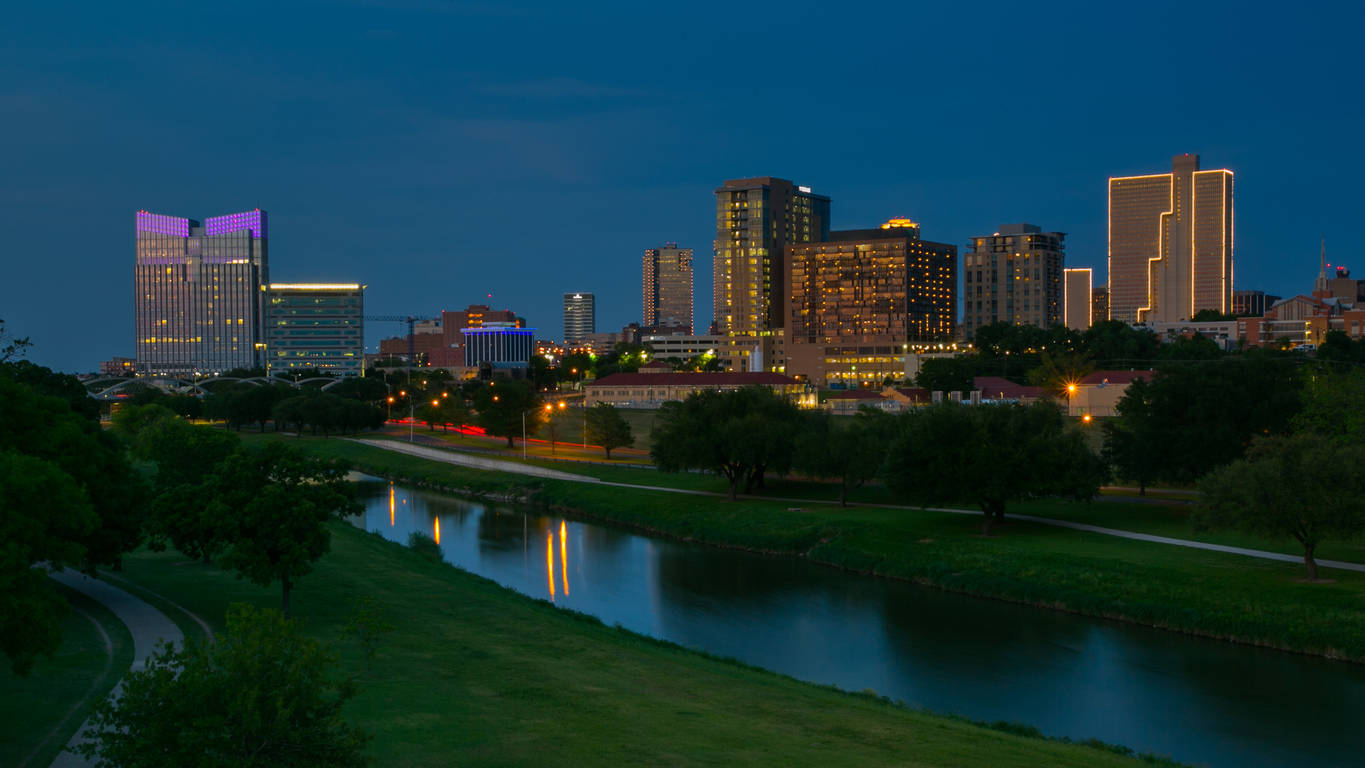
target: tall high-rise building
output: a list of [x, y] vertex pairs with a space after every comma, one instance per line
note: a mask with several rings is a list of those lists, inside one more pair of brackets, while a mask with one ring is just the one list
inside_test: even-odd
[[1109, 289], [1107, 284], [1101, 285], [1093, 286], [1092, 291], [1092, 303], [1091, 324], [1108, 321], [1110, 319], [1109, 314]]
[[689, 248], [679, 249], [675, 243], [666, 243], [662, 248], [648, 249], [644, 252], [642, 268], [642, 327], [659, 332], [676, 332], [689, 336], [693, 330], [693, 251]]
[[957, 250], [953, 245], [920, 240], [920, 227], [906, 219], [893, 219], [878, 229], [834, 231], [826, 242], [787, 245], [787, 282], [790, 294], [789, 315], [785, 331], [785, 362], [788, 375], [801, 375], [820, 386], [839, 385], [878, 385], [887, 377], [897, 380], [905, 378], [905, 358], [913, 344], [950, 339], [956, 322], [956, 284]]
[[1038, 226], [1022, 223], [1001, 226], [993, 235], [973, 238], [963, 259], [963, 324], [969, 337], [981, 326], [997, 322], [1046, 327], [1063, 323], [1064, 232], [1044, 232]]
[[595, 333], [595, 299], [592, 293], [577, 292], [563, 294], [564, 310], [563, 320], [564, 334], [566, 343], [572, 345], [580, 342], [586, 337]]
[[1090, 327], [1093, 321], [1094, 298], [1092, 289], [1093, 279], [1093, 272], [1091, 268], [1066, 268], [1064, 272], [1064, 309], [1065, 325], [1072, 330], [1084, 331]]
[[715, 192], [717, 201], [716, 234], [713, 253], [714, 325], [722, 335], [765, 335], [783, 328], [786, 319], [785, 250], [788, 244], [822, 242], [828, 238], [830, 199], [789, 181], [768, 176], [727, 181]]
[[294, 369], [314, 369], [341, 375], [363, 375], [364, 348], [363, 327], [363, 284], [273, 283], [268, 286], [265, 319], [266, 364], [269, 372]]
[[1200, 171], [1198, 155], [1175, 155], [1170, 173], [1109, 178], [1109, 260], [1110, 318], [1127, 322], [1181, 322], [1201, 310], [1212, 309], [1226, 314], [1232, 307], [1233, 265], [1233, 172], [1223, 169]]
[[187, 376], [219, 373], [238, 368], [258, 368], [263, 366], [262, 286], [268, 282], [267, 213], [256, 210], [205, 219], [202, 224], [195, 220], [140, 211], [136, 213], [135, 304], [135, 367], [141, 375]]

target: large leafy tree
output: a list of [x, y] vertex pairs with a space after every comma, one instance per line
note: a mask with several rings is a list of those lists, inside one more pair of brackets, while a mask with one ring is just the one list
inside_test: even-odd
[[794, 404], [765, 387], [747, 387], [727, 392], [707, 391], [691, 394], [685, 401], [665, 403], [651, 435], [651, 455], [660, 470], [668, 472], [696, 469], [716, 472], [727, 479], [729, 499], [735, 499], [742, 483], [745, 493], [762, 486], [767, 471], [784, 473], [791, 468], [795, 436], [798, 428], [799, 412]]
[[882, 439], [887, 433], [886, 427], [895, 420], [884, 413], [864, 409], [850, 419], [832, 416], [826, 413], [814, 413], [804, 417], [796, 441], [793, 465], [796, 470], [812, 477], [836, 479], [839, 483], [839, 501], [841, 506], [846, 506], [849, 486], [857, 487], [876, 476], [886, 447]]
[[127, 463], [117, 438], [101, 430], [96, 422], [72, 411], [64, 398], [40, 393], [34, 387], [16, 382], [0, 370], [0, 542], [0, 645], [17, 671], [26, 671], [37, 654], [50, 654], [59, 643], [62, 602], [47, 578], [32, 567], [41, 562], [58, 567], [74, 564], [90, 572], [98, 565], [116, 565], [120, 554], [135, 547], [140, 538], [145, 486]]
[[892, 444], [883, 471], [890, 489], [921, 505], [972, 502], [983, 511], [983, 535], [991, 536], [994, 525], [1003, 519], [1008, 503], [1043, 495], [1089, 500], [1107, 477], [1103, 462], [1090, 450], [1078, 428], [1068, 428], [1058, 409], [1050, 404], [969, 406], [947, 403], [913, 411], [901, 419], [899, 434]]
[[1296, 431], [1310, 432], [1346, 442], [1365, 443], [1365, 368], [1356, 368], [1347, 372], [1334, 373], [1329, 370], [1318, 371], [1305, 382], [1302, 411], [1294, 417], [1293, 423]]
[[1198, 527], [1222, 528], [1229, 527], [1276, 538], [1289, 536], [1301, 545], [1309, 580], [1317, 579], [1316, 548], [1328, 538], [1349, 538], [1365, 530], [1365, 448], [1356, 443], [1344, 443], [1319, 434], [1302, 433], [1258, 439], [1247, 452], [1246, 458], [1214, 470], [1200, 482], [1203, 503], [1194, 520]]
[[141, 670], [132, 671], [123, 681], [119, 697], [105, 700], [96, 709], [79, 752], [104, 768], [159, 768], [163, 766], [294, 766], [366, 766], [365, 749], [369, 736], [344, 721], [341, 711], [356, 692], [352, 680], [336, 675], [336, 654], [303, 634], [279, 613], [238, 604], [228, 609], [226, 633], [210, 644], [188, 641], [182, 651], [164, 645]]
[[586, 441], [603, 447], [608, 460], [613, 449], [633, 445], [634, 438], [630, 425], [614, 406], [606, 403], [597, 403], [585, 413], [586, 425]]
[[522, 435], [524, 424], [525, 434], [530, 435], [536, 432], [544, 417], [541, 399], [528, 382], [498, 379], [479, 389], [475, 395], [476, 423], [490, 435], [506, 438], [508, 448], [514, 447], [516, 438]]
[[285, 444], [271, 443], [259, 450], [240, 449], [225, 459], [205, 483], [203, 501], [207, 506], [206, 515], [222, 524], [229, 547], [219, 562], [255, 583], [266, 586], [278, 581], [282, 591], [282, 611], [289, 616], [291, 591], [297, 580], [311, 571], [313, 563], [330, 549], [328, 522], [358, 513], [360, 509], [345, 478], [348, 468], [342, 463], [312, 458]]
[[1152, 381], [1131, 383], [1117, 406], [1118, 418], [1114, 426], [1106, 429], [1106, 452], [1120, 475], [1134, 480], [1192, 483], [1215, 467], [1240, 458], [1254, 436], [1285, 433], [1300, 407], [1300, 374], [1292, 360], [1249, 354], [1201, 363], [1171, 364], [1159, 368]]

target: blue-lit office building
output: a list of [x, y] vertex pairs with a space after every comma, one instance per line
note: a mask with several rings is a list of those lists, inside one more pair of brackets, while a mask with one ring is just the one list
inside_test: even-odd
[[273, 283], [268, 286], [265, 304], [266, 354], [267, 367], [272, 374], [299, 369], [315, 369], [340, 376], [363, 374], [363, 295], [365, 286], [359, 284]]
[[463, 328], [464, 342], [464, 363], [466, 367], [477, 368], [488, 364], [494, 371], [503, 370], [512, 373], [514, 368], [523, 371], [528, 367], [534, 348], [535, 328], [518, 328], [512, 323], [490, 323], [480, 327]]

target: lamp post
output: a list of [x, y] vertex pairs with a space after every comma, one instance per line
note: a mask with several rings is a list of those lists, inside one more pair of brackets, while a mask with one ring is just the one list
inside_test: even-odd
[[1070, 382], [1066, 384], [1066, 389], [1068, 397], [1068, 416], [1075, 415], [1074, 396], [1078, 389], [1076, 383]]

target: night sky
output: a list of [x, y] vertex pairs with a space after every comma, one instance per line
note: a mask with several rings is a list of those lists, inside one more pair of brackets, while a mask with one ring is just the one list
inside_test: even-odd
[[[368, 313], [428, 315], [486, 300], [524, 315], [543, 337], [560, 337], [562, 292], [596, 292], [599, 332], [640, 320], [640, 252], [670, 240], [697, 250], [697, 320], [709, 321], [713, 191], [726, 178], [766, 175], [788, 178], [831, 197], [834, 228], [868, 228], [896, 215], [920, 221], [924, 238], [959, 245], [1004, 223], [1025, 221], [1069, 233], [1067, 266], [1105, 266], [1107, 176], [1168, 171], [1173, 153], [1199, 153], [1205, 168], [1229, 167], [1236, 172], [1236, 286], [1287, 294], [1310, 290], [1324, 233], [1331, 261], [1365, 269], [1358, 243], [1363, 198], [1365, 93], [1359, 34], [1365, 14], [1356, 4], [1223, 5], [1079, 3], [1044, 9], [1032, 4], [704, 3], [521, 4], [378, 1], [344, 3], [86, 3], [13, 3], [0, 27], [1, 316], [12, 334], [32, 336], [38, 363], [78, 372], [133, 350], [134, 211], [141, 209], [198, 219], [258, 207], [269, 210], [272, 280], [364, 281]], [[367, 350], [400, 327], [374, 324], [368, 329]]]

